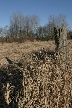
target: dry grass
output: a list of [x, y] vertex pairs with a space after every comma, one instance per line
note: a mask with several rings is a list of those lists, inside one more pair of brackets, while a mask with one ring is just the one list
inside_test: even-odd
[[31, 51], [36, 51], [44, 47], [45, 48], [54, 49], [55, 48], [54, 44], [53, 46], [51, 45], [55, 43], [51, 41], [46, 42], [48, 41], [41, 42], [40, 40], [39, 42], [35, 41], [33, 42], [27, 41], [23, 43], [17, 43], [19, 42], [14, 43], [16, 42], [10, 43], [2, 43], [4, 44], [0, 43], [0, 66], [3, 66], [1, 65], [6, 64], [6, 59], [5, 58], [6, 56], [10, 58], [12, 60], [16, 62], [17, 60], [17, 63], [19, 59], [20, 61], [20, 59], [24, 54], [26, 57], [26, 54], [29, 55], [27, 54], [33, 52]]
[[[0, 57], [1, 63], [0, 61], [1, 66], [0, 73], [0, 80], [2, 87], [3, 85], [2, 89], [5, 89], [5, 92], [1, 92], [5, 95], [2, 96], [6, 97], [2, 99], [6, 101], [8, 107], [13, 108], [13, 104], [17, 105], [18, 108], [72, 108], [72, 41], [70, 41], [72, 40], [68, 41], [68, 60], [67, 58], [68, 69], [66, 70], [62, 70], [62, 63], [60, 59], [59, 55], [54, 52], [55, 47], [54, 42], [50, 41], [46, 42], [47, 41], [41, 42], [34, 41], [36, 42], [30, 42], [28, 41], [24, 43], [4, 43], [3, 46], [0, 42], [0, 52], [1, 56]], [[18, 64], [16, 64], [20, 62], [22, 63], [22, 66]], [[6, 57], [9, 59], [8, 61], [6, 58]], [[13, 61], [13, 63], [9, 63], [12, 61]], [[1, 101], [0, 99], [0, 103], [1, 105]], [[10, 101], [13, 100], [12, 102]], [[14, 99], [15, 97], [15, 101]], [[4, 101], [3, 103], [5, 103]], [[14, 107], [16, 108], [16, 106]], [[42, 49], [43, 48], [45, 49]], [[4, 65], [5, 64], [7, 65]], [[14, 103], [13, 102], [14, 100]]]

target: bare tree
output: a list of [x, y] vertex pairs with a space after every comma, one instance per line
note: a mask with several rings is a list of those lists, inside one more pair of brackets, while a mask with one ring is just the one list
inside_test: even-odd
[[30, 31], [31, 31], [30, 22], [30, 16], [25, 16], [25, 27], [26, 35], [27, 37]]
[[0, 36], [2, 36], [3, 29], [4, 28], [0, 27]]
[[12, 14], [12, 16], [10, 18], [10, 28], [11, 36], [16, 37], [17, 37], [18, 31], [18, 18], [16, 13]]
[[69, 29], [69, 25], [67, 21], [66, 16], [65, 14], [61, 14], [57, 16], [50, 15], [49, 18], [49, 24], [55, 24], [53, 25], [59, 28], [61, 28], [63, 23], [64, 25], [67, 29]]
[[67, 29], [69, 29], [69, 25], [67, 21], [66, 16], [65, 14], [61, 14], [59, 15], [56, 17], [55, 17], [54, 21], [57, 27], [59, 28], [63, 27], [62, 26], [63, 23], [65, 27]]
[[24, 22], [25, 24], [24, 16], [19, 12], [17, 13], [12, 14], [12, 16], [10, 18], [10, 30], [11, 36], [20, 37], [24, 36], [22, 35], [23, 31], [25, 28]]
[[39, 17], [36, 15], [34, 15], [30, 17], [30, 24], [32, 32], [35, 34], [39, 26]]
[[38, 27], [37, 31], [37, 35], [39, 39], [41, 39], [43, 35], [43, 27], [41, 26], [39, 27]]

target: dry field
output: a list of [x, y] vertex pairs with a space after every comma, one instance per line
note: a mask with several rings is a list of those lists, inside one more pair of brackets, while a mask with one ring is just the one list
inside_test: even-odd
[[7, 60], [4, 58], [7, 57], [12, 60], [16, 62], [17, 62], [22, 58], [20, 57], [26, 56], [26, 58], [30, 59], [27, 57], [32, 51], [36, 51], [39, 50], [43, 48], [48, 48], [52, 50], [53, 49], [54, 51], [55, 47], [54, 42], [50, 41], [49, 42], [45, 41], [46, 42], [39, 42], [41, 41], [37, 42], [38, 41], [32, 42], [27, 41], [23, 43], [2, 43], [4, 44], [0, 43], [0, 66], [5, 65], [3, 64], [8, 64]]
[[68, 44], [67, 48], [68, 52], [67, 65], [67, 70], [62, 70], [62, 63], [58, 54], [54, 52], [55, 48], [55, 44], [54, 41], [48, 41], [40, 42], [42, 41], [36, 42], [38, 41], [31, 42], [27, 41], [23, 43], [0, 43], [0, 108], [72, 108], [72, 40], [68, 40]]

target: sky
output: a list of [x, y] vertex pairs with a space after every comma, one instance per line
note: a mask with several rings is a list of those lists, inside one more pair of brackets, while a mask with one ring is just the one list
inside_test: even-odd
[[45, 25], [48, 21], [49, 16], [51, 15], [58, 16], [59, 14], [63, 14], [66, 15], [67, 21], [71, 28], [72, 28], [72, 0], [0, 0], [0, 27], [5, 27], [3, 26], [9, 25], [10, 17], [13, 13], [20, 12], [25, 16], [28, 15], [35, 15], [39, 16], [40, 20], [40, 24], [43, 25]]

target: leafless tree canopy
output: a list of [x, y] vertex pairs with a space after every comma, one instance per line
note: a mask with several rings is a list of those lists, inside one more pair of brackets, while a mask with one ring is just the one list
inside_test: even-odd
[[[10, 21], [9, 25], [4, 27], [5, 28], [0, 28], [0, 36], [2, 37], [6, 37], [6, 41], [10, 39], [12, 42], [13, 40], [16, 41], [18, 39], [29, 38], [27, 37], [32, 38], [34, 38], [40, 40], [49, 40], [49, 39], [53, 40], [54, 38], [54, 27], [56, 27], [61, 28], [63, 23], [66, 28], [68, 32], [69, 32], [70, 28], [67, 21], [66, 16], [67, 15], [61, 14], [57, 16], [51, 15], [50, 15], [48, 19], [48, 22], [43, 26], [40, 25], [40, 20], [38, 16], [36, 15], [28, 15], [24, 16], [21, 12], [16, 12], [18, 13], [13, 13], [10, 17]], [[67, 34], [71, 35], [69, 33]]]

